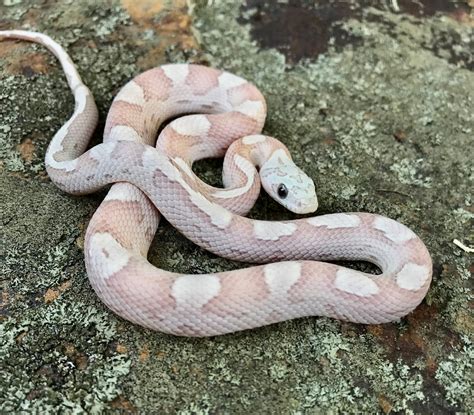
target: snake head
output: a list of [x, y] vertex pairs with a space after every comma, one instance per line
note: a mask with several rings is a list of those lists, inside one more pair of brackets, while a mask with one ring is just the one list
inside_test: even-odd
[[260, 176], [262, 185], [267, 193], [276, 201], [292, 212], [300, 214], [311, 213], [317, 210], [318, 204], [314, 183], [291, 159], [285, 150], [279, 149], [274, 151], [268, 159], [262, 165], [260, 169]]

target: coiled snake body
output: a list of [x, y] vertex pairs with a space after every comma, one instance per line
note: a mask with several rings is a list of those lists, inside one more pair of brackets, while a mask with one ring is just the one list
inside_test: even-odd
[[[88, 226], [85, 243], [85, 261], [91, 285], [108, 307], [124, 318], [146, 327], [176, 335], [209, 336], [243, 330], [303, 316], [325, 316], [358, 323], [382, 323], [396, 320], [413, 310], [423, 299], [430, 285], [432, 272], [431, 258], [423, 242], [406, 226], [382, 216], [365, 213], [340, 213], [289, 221], [269, 222], [241, 217], [251, 208], [260, 190], [260, 178], [266, 191], [283, 205], [299, 214], [316, 210], [317, 201], [313, 183], [292, 161], [287, 149], [275, 139], [261, 135], [266, 113], [265, 99], [255, 87], [240, 77], [203, 66], [183, 64], [166, 65], [144, 72], [125, 85], [115, 98], [107, 118], [103, 143], [85, 151], [97, 122], [97, 110], [91, 93], [83, 83], [72, 62], [61, 46], [44, 34], [22, 31], [2, 31], [0, 39], [17, 38], [44, 44], [59, 58], [75, 98], [75, 112], [53, 138], [46, 154], [46, 167], [51, 180], [64, 191], [75, 194], [89, 193], [115, 182]], [[158, 226], [160, 213], [188, 238], [209, 251], [230, 259], [267, 264], [234, 271], [196, 275], [183, 275], [157, 269], [146, 260], [147, 251]], [[224, 162], [224, 189], [216, 189], [200, 181], [191, 170], [192, 162], [200, 158], [222, 156], [229, 146]], [[371, 275], [326, 262], [337, 260], [359, 260], [372, 262], [382, 269], [382, 275]], [[175, 119], [160, 134], [156, 148], [152, 147], [159, 127], [168, 118], [190, 113], [196, 114]]]

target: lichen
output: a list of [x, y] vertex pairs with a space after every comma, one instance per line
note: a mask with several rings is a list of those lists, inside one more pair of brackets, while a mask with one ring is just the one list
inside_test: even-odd
[[[58, 407], [74, 413], [102, 413], [108, 402], [120, 394], [120, 380], [130, 372], [130, 361], [125, 355], [104, 353], [109, 343], [116, 335], [115, 324], [110, 321], [107, 313], [77, 301], [72, 302], [62, 299], [52, 304], [31, 310], [18, 319], [8, 319], [0, 324], [1, 341], [0, 348], [0, 363], [3, 369], [0, 376], [0, 411], [5, 412], [19, 411], [38, 412], [54, 412]], [[92, 342], [93, 348], [86, 346]]]
[[423, 159], [419, 159], [412, 161], [405, 159], [403, 159], [398, 162], [396, 162], [389, 168], [396, 173], [401, 183], [406, 184], [411, 184], [427, 188], [432, 188], [432, 177], [425, 177], [419, 172], [423, 167], [424, 161]]
[[460, 405], [463, 403], [468, 407], [473, 407], [474, 405], [472, 392], [474, 385], [472, 374], [473, 374], [474, 351], [474, 347], [471, 340], [466, 336], [462, 336], [463, 343], [462, 348], [454, 351], [444, 360], [440, 362], [436, 373], [435, 378], [444, 386], [447, 400], [453, 405]]

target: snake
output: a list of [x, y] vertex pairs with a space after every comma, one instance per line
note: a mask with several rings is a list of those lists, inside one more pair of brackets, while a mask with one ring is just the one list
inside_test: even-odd
[[[196, 64], [181, 63], [158, 66], [138, 75], [123, 86], [113, 100], [106, 119], [103, 142], [87, 149], [98, 120], [98, 112], [92, 93], [84, 84], [72, 60], [61, 46], [46, 34], [20, 30], [0, 30], [0, 40], [19, 39], [38, 43], [48, 48], [59, 60], [75, 100], [74, 113], [53, 137], [45, 154], [45, 166], [51, 181], [62, 190], [74, 195], [87, 194], [111, 186], [103, 201], [90, 220], [85, 237], [84, 250], [86, 271], [91, 285], [101, 300], [120, 317], [149, 329], [180, 336], [215, 336], [259, 327], [296, 318], [316, 316], [363, 324], [379, 324], [397, 321], [414, 310], [425, 297], [432, 281], [432, 261], [426, 246], [412, 230], [399, 222], [376, 213], [346, 212], [303, 217], [295, 220], [269, 221], [245, 217], [257, 198], [261, 187], [285, 208], [298, 214], [310, 214], [318, 208], [318, 202], [314, 182], [294, 163], [288, 150], [279, 140], [262, 134], [267, 112], [266, 100], [255, 85], [232, 73]], [[217, 255], [233, 260], [258, 264], [247, 268], [214, 273], [182, 274], [160, 269], [148, 262], [147, 255], [161, 216], [192, 242]], [[199, 159], [224, 156], [223, 188], [210, 186], [196, 176], [191, 166]], [[340, 261], [367, 261], [378, 267], [381, 273], [374, 274], [343, 266]]]

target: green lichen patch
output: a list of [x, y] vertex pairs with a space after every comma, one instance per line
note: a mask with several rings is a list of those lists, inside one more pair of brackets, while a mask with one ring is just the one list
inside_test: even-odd
[[[423, 406], [426, 402], [422, 375], [418, 369], [410, 367], [402, 361], [390, 362], [384, 354], [383, 348], [367, 335], [358, 335], [351, 330], [342, 335], [340, 323], [321, 319], [303, 325], [292, 322], [238, 335], [212, 339], [190, 340], [178, 339], [172, 342], [165, 338], [159, 337], [142, 339], [140, 333], [135, 333], [137, 345], [145, 341], [149, 354], [146, 360], [138, 364], [139, 370], [132, 374], [133, 380], [128, 387], [136, 405], [141, 408], [152, 408], [158, 405], [166, 412], [213, 411], [221, 409], [226, 412], [272, 413], [277, 407], [291, 413], [338, 411], [356, 413], [380, 410], [379, 399], [382, 395], [394, 411], [409, 411], [413, 405]], [[270, 404], [260, 398], [263, 393], [272, 397]], [[353, 357], [370, 356], [370, 362]], [[157, 379], [155, 383], [146, 380]]]
[[116, 329], [106, 313], [79, 302], [57, 301], [51, 305], [24, 312], [20, 318], [7, 320], [1, 323], [0, 364], [2, 368], [0, 379], [0, 411], [5, 412], [54, 412], [58, 409], [75, 413], [102, 413], [108, 402], [119, 396], [121, 378], [128, 374], [130, 367], [130, 362], [125, 355], [121, 355], [109, 350], [110, 341], [116, 335]]
[[461, 405], [465, 403], [466, 407], [474, 407], [472, 392], [474, 384], [473, 375], [474, 348], [472, 342], [469, 338], [465, 337], [463, 339], [464, 344], [461, 349], [456, 350], [449, 354], [446, 360], [441, 361], [435, 376], [439, 383], [444, 387], [447, 400], [453, 405]]

